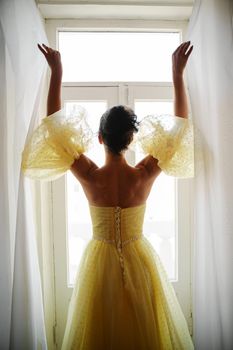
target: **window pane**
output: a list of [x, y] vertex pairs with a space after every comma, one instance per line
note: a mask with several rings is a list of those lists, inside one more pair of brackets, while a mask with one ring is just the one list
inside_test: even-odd
[[158, 32], [154, 33], [118, 32], [61, 32], [59, 34], [59, 48], [62, 59], [64, 72], [63, 77], [63, 81], [70, 82], [89, 82], [130, 81], [163, 82], [172, 81], [171, 57], [172, 53], [180, 43], [180, 34], [168, 32], [164, 33]]
[[[170, 279], [175, 281], [177, 278], [177, 271], [176, 267], [177, 262], [176, 245], [177, 240], [176, 231], [175, 199], [176, 193], [176, 182], [174, 178], [167, 176], [162, 172], [156, 180], [149, 197], [147, 201], [147, 207], [145, 215], [144, 228], [144, 233], [155, 249], [162, 261]], [[173, 105], [172, 102], [150, 101], [135, 101], [135, 111], [140, 121], [144, 116], [154, 114], [172, 114]], [[137, 147], [136, 156], [136, 162], [139, 162], [144, 156]]]
[[135, 111], [138, 117], [138, 120], [140, 120], [144, 117], [148, 115], [159, 114], [172, 114], [173, 116], [173, 103], [170, 101], [160, 101], [142, 100], [136, 100], [135, 103]]
[[[67, 263], [68, 269], [68, 286], [73, 286], [78, 266], [85, 247], [92, 235], [92, 228], [90, 220], [89, 209], [87, 200], [80, 184], [75, 178], [71, 172], [66, 174], [67, 222], [67, 246], [68, 250], [67, 255], [68, 259]], [[65, 108], [68, 114], [79, 106], [84, 107], [88, 114], [87, 119], [93, 131], [97, 131], [101, 115], [107, 110], [107, 101], [65, 101]], [[95, 161], [100, 167], [104, 162], [104, 153], [99, 143], [97, 138], [95, 138], [93, 148], [85, 154]]]

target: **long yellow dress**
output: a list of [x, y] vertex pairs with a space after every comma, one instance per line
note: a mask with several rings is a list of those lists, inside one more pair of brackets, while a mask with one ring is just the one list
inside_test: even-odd
[[[67, 322], [62, 349], [89, 350], [168, 350], [172, 349], [183, 350], [193, 349], [193, 345], [185, 319], [175, 293], [158, 255], [143, 234], [142, 229], [146, 204], [129, 208], [111, 207], [101, 207], [89, 205], [93, 229], [93, 235], [85, 250], [80, 263], [72, 296], [70, 303]], [[87, 150], [92, 134], [86, 122], [85, 115], [81, 112], [76, 117], [64, 118], [62, 111], [43, 119], [41, 124], [34, 132], [31, 139], [25, 147], [22, 159], [22, 168], [26, 176], [38, 179], [50, 180], [62, 175], [65, 171], [69, 169], [74, 159]], [[149, 116], [142, 121], [137, 139], [145, 153], [149, 153], [158, 159], [160, 167], [168, 174], [187, 177], [193, 176], [193, 134], [191, 121], [177, 117], [167, 116]]]

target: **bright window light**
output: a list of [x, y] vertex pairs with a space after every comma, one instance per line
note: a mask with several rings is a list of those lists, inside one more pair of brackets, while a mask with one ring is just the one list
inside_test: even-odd
[[[73, 286], [78, 266], [86, 245], [91, 237], [92, 233], [92, 226], [91, 226], [89, 209], [87, 200], [80, 184], [73, 175], [69, 171], [66, 175], [67, 221], [67, 248], [68, 252], [67, 256], [68, 278], [68, 286]], [[97, 132], [101, 115], [107, 110], [107, 101], [66, 101], [64, 106], [67, 114], [81, 106], [87, 111], [87, 120], [93, 131]], [[91, 148], [87, 155], [92, 159], [100, 166], [104, 163], [104, 153], [99, 144], [97, 137], [95, 137]]]
[[[62, 57], [64, 71], [63, 80], [67, 82], [114, 82], [118, 81], [129, 82], [168, 82], [172, 80], [171, 71], [171, 55], [180, 42], [180, 33], [173, 33], [91, 32], [59, 32], [59, 47]], [[157, 180], [148, 199], [143, 231], [161, 258], [170, 280], [178, 279], [177, 270], [177, 263], [178, 259], [177, 250], [176, 215], [176, 183], [174, 178], [161, 174]], [[87, 243], [92, 235], [92, 228], [89, 213], [88, 204], [81, 186], [71, 173], [67, 173], [66, 179], [67, 199], [67, 241], [68, 253], [67, 257], [68, 275], [68, 286], [73, 286], [80, 259]], [[78, 95], [76, 101], [65, 101], [65, 107], [68, 114], [80, 105], [84, 107], [88, 114], [88, 121], [94, 132], [98, 131], [99, 119], [109, 106], [106, 100], [78, 100]], [[142, 99], [134, 99], [134, 108], [139, 120], [147, 115], [156, 114], [173, 114], [172, 101], [144, 99], [145, 95]], [[104, 162], [104, 151], [96, 136], [94, 146], [87, 154], [97, 165], [102, 166]], [[144, 157], [137, 146], [134, 159], [136, 163]]]
[[59, 50], [61, 54], [63, 66], [63, 82], [112, 82], [117, 81], [138, 82], [142, 81], [147, 82], [168, 82], [172, 81], [171, 57], [173, 52], [179, 44], [181, 35], [177, 32], [86, 32], [65, 32], [59, 31]]
[[[147, 238], [153, 246], [160, 257], [169, 277], [169, 279], [173, 281], [178, 279], [178, 272], [177, 267], [178, 263], [177, 248], [176, 214], [176, 181], [174, 178], [161, 173], [159, 177], [157, 178], [148, 198], [143, 230]], [[169, 101], [140, 100], [142, 101], [135, 100], [135, 111], [139, 121], [147, 115], [158, 114], [173, 114], [173, 103]], [[140, 161], [144, 156], [140, 151], [139, 146], [136, 152], [136, 163]]]

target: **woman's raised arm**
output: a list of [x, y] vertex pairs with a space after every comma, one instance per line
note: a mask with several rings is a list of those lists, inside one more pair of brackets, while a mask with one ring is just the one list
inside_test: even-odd
[[183, 73], [189, 57], [193, 49], [193, 46], [190, 46], [190, 42], [185, 42], [179, 46], [173, 54], [172, 57], [173, 78], [174, 90], [174, 114], [179, 117], [188, 118], [188, 104], [185, 86], [184, 82]]
[[60, 54], [59, 52], [49, 47], [44, 44], [42, 44], [42, 46], [38, 44], [38, 47], [45, 57], [51, 70], [51, 75], [49, 88], [47, 102], [47, 116], [52, 114], [56, 112], [61, 109], [61, 94], [62, 72], [62, 66]]

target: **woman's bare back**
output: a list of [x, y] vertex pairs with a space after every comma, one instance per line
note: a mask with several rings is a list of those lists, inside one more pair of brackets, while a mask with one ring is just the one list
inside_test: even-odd
[[148, 197], [154, 181], [160, 171], [155, 160], [152, 161], [155, 163], [155, 170], [150, 173], [145, 165], [145, 161], [146, 158], [134, 167], [130, 166], [124, 159], [123, 162], [111, 162], [101, 167], [99, 167], [86, 156], [82, 155], [72, 166], [71, 170], [82, 186], [88, 200], [91, 205], [102, 206], [118, 206], [122, 208], [137, 206], [145, 203]]

